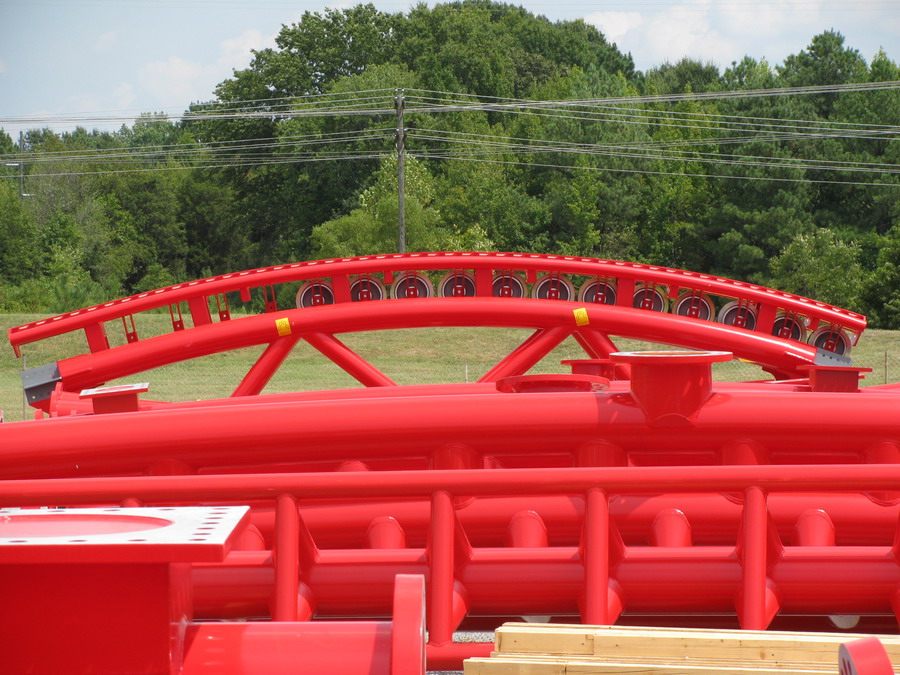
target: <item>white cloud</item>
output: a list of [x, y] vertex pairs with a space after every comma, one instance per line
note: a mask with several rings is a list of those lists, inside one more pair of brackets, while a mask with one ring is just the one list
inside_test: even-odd
[[248, 67], [252, 58], [252, 51], [274, 46], [276, 34], [266, 35], [256, 29], [247, 29], [237, 36], [220, 41], [218, 53], [213, 61], [205, 62], [192, 61], [176, 56], [171, 56], [163, 60], [156, 60], [144, 65], [138, 72], [138, 87], [122, 84], [115, 91], [116, 99], [131, 101], [151, 98], [158, 101], [158, 107], [187, 107], [190, 103], [209, 100], [217, 84], [232, 75], [233, 69], [242, 69]]
[[252, 50], [259, 50], [269, 47], [275, 47], [275, 34], [265, 36], [258, 29], [248, 29], [236, 37], [227, 39], [220, 42], [218, 63], [222, 66], [240, 69], [246, 68], [252, 58]]
[[667, 62], [674, 63], [684, 57], [713, 62], [722, 70], [747, 55], [757, 59], [766, 58], [770, 64], [778, 64], [786, 57], [807, 47], [812, 37], [826, 30], [835, 29], [847, 36], [845, 46], [860, 48], [865, 58], [870, 59], [877, 47], [872, 36], [873, 26], [877, 26], [881, 35], [894, 35], [900, 28], [900, 15], [886, 14], [852, 3], [839, 7], [821, 0], [765, 0], [743, 3], [721, 3], [714, 0], [682, 0], [672, 5], [646, 5], [647, 9], [612, 12], [598, 12], [586, 15], [585, 21], [596, 26], [624, 52], [631, 52], [639, 69], [646, 70]]
[[731, 40], [712, 27], [709, 9], [692, 5], [674, 7], [653, 17], [648, 23], [646, 32], [641, 36], [647, 53], [656, 65], [666, 62], [674, 63], [687, 56], [704, 61], [709, 60], [720, 63], [733, 46]]
[[[623, 51], [631, 53], [639, 69], [646, 70], [666, 62], [675, 63], [685, 57], [703, 61], [710, 61], [723, 68], [747, 54], [762, 56], [759, 49], [765, 37], [771, 39], [779, 34], [782, 26], [795, 26], [798, 19], [794, 8], [772, 3], [763, 3], [746, 8], [702, 0], [698, 2], [688, 1], [659, 10], [618, 12], [601, 12], [586, 16], [584, 20], [596, 26]], [[816, 6], [803, 4], [804, 12], [817, 12]]]
[[92, 47], [92, 51], [99, 53], [106, 53], [112, 50], [117, 44], [119, 35], [117, 31], [108, 31], [101, 34], [96, 38]]
[[129, 83], [122, 83], [117, 86], [113, 92], [112, 97], [118, 109], [127, 108], [132, 104], [136, 97], [133, 85]]
[[210, 80], [215, 79], [214, 68], [175, 57], [169, 57], [168, 59], [149, 63], [140, 69], [138, 77], [142, 87], [164, 106], [186, 105], [190, 102], [208, 97], [212, 87]]
[[617, 42], [629, 33], [641, 27], [644, 22], [640, 12], [631, 11], [627, 12], [617, 11], [604, 11], [590, 14], [584, 17], [585, 22], [596, 26], [610, 42]]

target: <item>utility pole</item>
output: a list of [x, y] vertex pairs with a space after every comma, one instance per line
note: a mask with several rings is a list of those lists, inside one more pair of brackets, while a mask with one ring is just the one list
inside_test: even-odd
[[405, 202], [405, 137], [404, 114], [404, 89], [399, 89], [395, 98], [395, 107], [397, 115], [397, 125], [396, 144], [398, 160], [398, 251], [403, 254], [406, 250]]
[[20, 197], [25, 198], [24, 181], [24, 132], [20, 130], [19, 139], [19, 155], [20, 153], [19, 171]]
[[18, 167], [19, 171], [19, 194], [20, 198], [30, 197], [33, 195], [25, 193], [24, 186], [25, 171], [24, 152], [24, 132], [20, 131], [19, 140], [19, 162], [14, 162], [6, 163], [6, 166], [11, 167]]

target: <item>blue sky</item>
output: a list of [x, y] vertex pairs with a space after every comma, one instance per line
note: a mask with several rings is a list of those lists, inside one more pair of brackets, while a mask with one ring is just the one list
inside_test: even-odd
[[[75, 122], [52, 119], [84, 116], [83, 127], [116, 128], [140, 111], [164, 111], [175, 117], [193, 101], [209, 100], [216, 84], [250, 63], [250, 50], [271, 46], [281, 26], [297, 21], [304, 11], [321, 11], [328, 5], [312, 1], [262, 0], [0, 0], [0, 127], [16, 138], [19, 129], [46, 126], [59, 130], [74, 128]], [[868, 62], [880, 47], [895, 61], [900, 60], [900, 0], [696, 0], [570, 1], [526, 0], [518, 4], [554, 20], [582, 18], [597, 27], [622, 50], [631, 53], [641, 71], [686, 56], [714, 62], [722, 69], [747, 54], [778, 65], [786, 56], [804, 49], [815, 34], [834, 28], [846, 36], [846, 45], [858, 49]], [[387, 0], [374, 3], [384, 11], [406, 11], [412, 3]], [[103, 123], [89, 119], [99, 116], [117, 118]], [[18, 123], [13, 118], [28, 116], [33, 121]], [[345, 2], [329, 6], [345, 7], [355, 3]]]

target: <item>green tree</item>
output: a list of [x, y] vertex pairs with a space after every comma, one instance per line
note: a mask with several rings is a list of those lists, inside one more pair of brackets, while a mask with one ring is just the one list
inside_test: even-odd
[[[833, 85], [864, 81], [867, 69], [865, 61], [857, 49], [844, 48], [844, 36], [837, 31], [826, 31], [814, 37], [806, 50], [802, 50], [797, 54], [788, 56], [777, 70], [786, 87]], [[828, 117], [837, 99], [835, 94], [823, 94], [812, 98], [819, 116]]]
[[[384, 253], [397, 250], [398, 230], [397, 161], [393, 156], [384, 160], [373, 185], [362, 193], [358, 207], [348, 214], [322, 224], [313, 230], [312, 240], [317, 257], [340, 257], [376, 253]], [[407, 158], [405, 184], [406, 185], [405, 216], [407, 251], [454, 250], [469, 244], [477, 249], [490, 246], [483, 229], [471, 227], [462, 232], [443, 227], [440, 214], [434, 206], [435, 181], [423, 164], [412, 158]]]
[[864, 274], [859, 261], [860, 248], [856, 243], [843, 241], [831, 230], [823, 228], [810, 233], [798, 233], [781, 253], [772, 260], [770, 267], [772, 285], [777, 288], [838, 306], [858, 311], [861, 307], [861, 294], [864, 282]]
[[37, 229], [24, 208], [23, 200], [19, 195], [18, 182], [12, 179], [0, 178], [0, 282], [16, 284], [38, 273], [40, 269], [40, 252]]
[[882, 328], [900, 329], [900, 207], [896, 207], [895, 225], [883, 236], [879, 237], [877, 256], [874, 270], [867, 278], [863, 294], [873, 324]]

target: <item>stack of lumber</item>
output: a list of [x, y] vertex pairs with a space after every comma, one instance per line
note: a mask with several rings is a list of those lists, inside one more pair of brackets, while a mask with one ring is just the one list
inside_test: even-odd
[[[614, 673], [628, 674], [683, 675], [690, 673], [713, 673], [725, 675], [784, 675], [838, 672], [838, 652], [841, 644], [869, 636], [852, 634], [690, 629], [509, 623], [499, 628], [496, 633], [495, 650], [488, 659], [470, 659], [465, 662], [465, 675], [584, 675]], [[895, 668], [900, 664], [900, 636], [877, 636], [882, 642]]]

